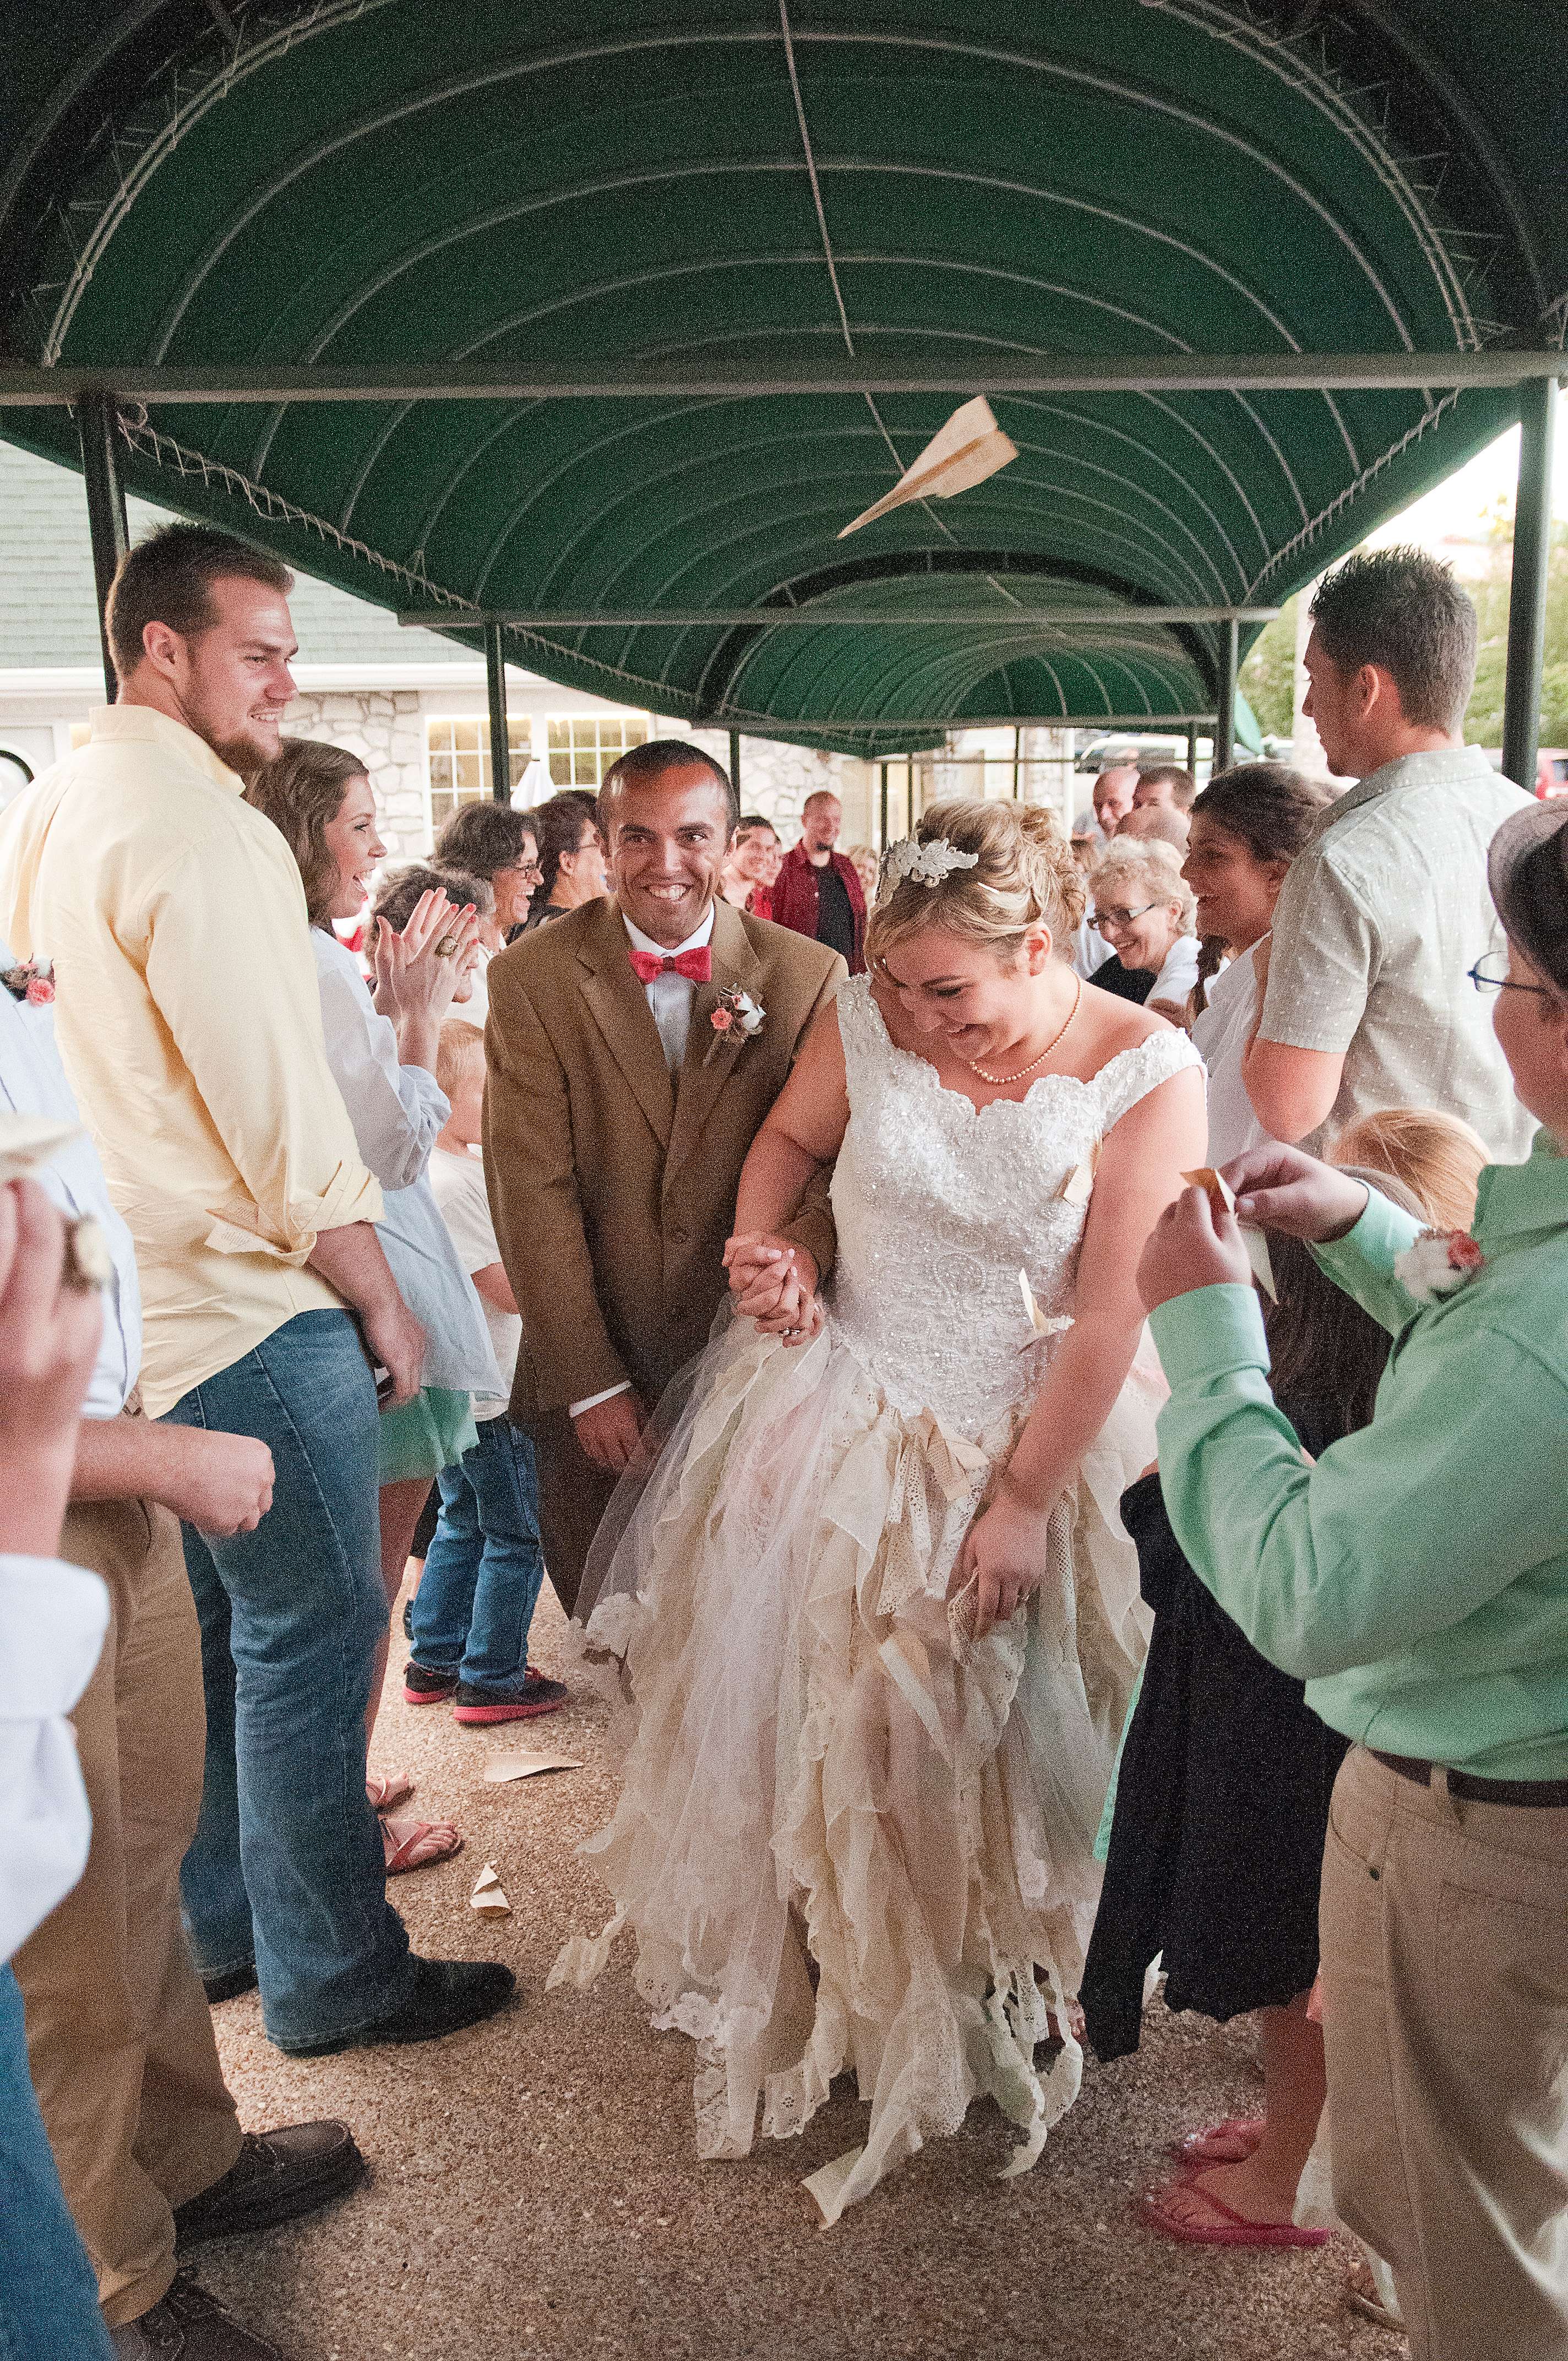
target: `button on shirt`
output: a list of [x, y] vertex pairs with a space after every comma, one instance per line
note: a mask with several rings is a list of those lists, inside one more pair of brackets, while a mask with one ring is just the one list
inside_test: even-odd
[[[672, 971], [656, 976], [642, 988], [657, 1028], [672, 1076], [678, 1075], [685, 1058], [696, 985]], [[622, 915], [630, 949], [663, 959], [710, 945], [715, 917], [711, 905], [704, 921], [684, 942], [673, 947], [656, 943]], [[628, 1380], [569, 1406], [569, 1415], [573, 1418], [630, 1388]]]
[[[685, 1059], [696, 985], [688, 979], [671, 971], [655, 976], [643, 989], [672, 1075], [677, 1074]], [[630, 949], [662, 959], [670, 959], [686, 951], [709, 947], [713, 931], [713, 910], [711, 905], [704, 921], [691, 936], [674, 948], [654, 942], [622, 915]]]
[[244, 1356], [299, 1312], [341, 1307], [336, 1291], [305, 1265], [320, 1231], [381, 1215], [380, 1191], [358, 1155], [351, 1125], [325, 1060], [319, 994], [300, 873], [281, 833], [242, 799], [242, 783], [192, 730], [147, 707], [117, 706], [94, 712], [90, 741], [17, 796], [0, 822], [0, 928], [21, 957], [54, 961], [60, 1058], [135, 1244], [144, 1309], [143, 1400], [153, 1416]]
[[1451, 1294], [1422, 1306], [1409, 1294], [1393, 1269], [1420, 1226], [1376, 1192], [1346, 1238], [1313, 1250], [1328, 1275], [1397, 1337], [1369, 1426], [1333, 1444], [1310, 1469], [1266, 1386], [1267, 1354], [1255, 1291], [1234, 1284], [1204, 1287], [1158, 1306], [1150, 1325], [1172, 1393], [1157, 1422], [1162, 1491], [1182, 1550], [1219, 1603], [1270, 1663], [1306, 1681], [1306, 1702], [1329, 1726], [1368, 1746], [1506, 1781], [1568, 1778], [1568, 1163], [1543, 1130], [1528, 1162], [1485, 1170], [1473, 1232], [1486, 1265]]
[[1259, 1038], [1345, 1058], [1340, 1092], [1328, 1121], [1305, 1145], [1310, 1148], [1368, 1112], [1405, 1105], [1440, 1109], [1471, 1123], [1499, 1161], [1526, 1156], [1534, 1123], [1513, 1096], [1508, 1071], [1492, 1031], [1490, 1005], [1468, 982], [1472, 964], [1504, 943], [1487, 887], [1486, 850], [1500, 823], [1530, 801], [1521, 789], [1496, 775], [1480, 750], [1464, 748], [1413, 754], [1387, 763], [1322, 813], [1310, 841], [1289, 867], [1275, 913], [1270, 968]]
[[[129, 1232], [111, 1202], [100, 1161], [85, 1134], [59, 1150], [34, 1177], [68, 1218], [93, 1217], [104, 1231], [113, 1266], [112, 1279], [104, 1291], [104, 1319], [98, 1354], [83, 1408], [86, 1417], [109, 1418], [118, 1414], [137, 1382], [141, 1356], [141, 1296]], [[53, 1118], [81, 1127], [82, 1116], [68, 1085], [55, 1042], [53, 1005], [35, 1006], [17, 1002], [7, 989], [0, 988], [0, 1111]], [[0, 939], [0, 970], [18, 964], [11, 948]]]

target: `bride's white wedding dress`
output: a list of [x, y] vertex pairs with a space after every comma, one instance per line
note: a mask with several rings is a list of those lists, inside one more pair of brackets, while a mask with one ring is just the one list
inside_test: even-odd
[[1075, 1993], [1099, 1886], [1092, 1848], [1124, 1711], [1146, 1642], [1135, 1556], [1116, 1516], [1119, 1492], [1153, 1457], [1158, 1366], [1141, 1358], [1051, 1526], [1047, 1579], [1011, 1623], [974, 1644], [949, 1620], [945, 1591], [963, 1534], [1028, 1414], [1057, 1340], [1035, 1334], [1018, 1274], [1058, 1331], [1068, 1325], [1092, 1152], [1122, 1114], [1175, 1072], [1201, 1062], [1184, 1034], [1162, 1032], [1112, 1059], [1091, 1082], [1043, 1075], [1022, 1100], [975, 1109], [922, 1059], [894, 1047], [863, 977], [838, 996], [851, 1115], [831, 1189], [839, 1245], [825, 1333], [795, 1351], [737, 1321], [712, 1344], [654, 1473], [596, 1585], [587, 1645], [618, 1658], [625, 1784], [613, 1819], [587, 1847], [619, 1905], [602, 1937], [568, 1943], [550, 1981], [590, 1983], [624, 1924], [637, 1938], [636, 1985], [661, 2026], [695, 2038], [697, 2149], [707, 2158], [747, 2154], [758, 2122], [772, 2137], [798, 2133], [850, 2065], [872, 2108], [865, 2143], [807, 2183], [828, 2222], [929, 2136], [956, 2130], [974, 2097], [989, 2092], [1025, 2135], [1009, 2169], [1025, 2169], [1078, 2091], [1082, 2058], [1070, 2031], [1047, 2073], [1034, 2064], [1047, 2011]]

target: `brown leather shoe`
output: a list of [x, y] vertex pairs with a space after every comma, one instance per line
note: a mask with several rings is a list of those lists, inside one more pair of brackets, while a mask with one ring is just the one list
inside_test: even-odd
[[227, 2174], [173, 2212], [178, 2246], [181, 2248], [208, 2239], [253, 2234], [309, 2213], [356, 2188], [366, 2178], [366, 2163], [345, 2124], [331, 2120], [244, 2135], [240, 2155]]
[[110, 2344], [118, 2361], [291, 2361], [280, 2347], [242, 2327], [188, 2272], [181, 2269], [163, 2300], [135, 2321], [110, 2332]]

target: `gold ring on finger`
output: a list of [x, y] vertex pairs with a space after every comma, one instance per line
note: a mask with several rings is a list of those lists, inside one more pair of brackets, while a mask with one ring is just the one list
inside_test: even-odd
[[458, 946], [456, 936], [447, 935], [435, 944], [433, 955], [438, 958], [447, 958], [454, 955]]

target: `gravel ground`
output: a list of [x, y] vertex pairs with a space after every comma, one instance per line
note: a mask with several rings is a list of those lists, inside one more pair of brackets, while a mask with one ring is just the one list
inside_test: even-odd
[[[254, 1994], [216, 2011], [224, 2064], [249, 2126], [336, 2114], [349, 2120], [373, 2168], [369, 2184], [336, 2208], [259, 2239], [209, 2246], [196, 2257], [204, 2283], [297, 2361], [528, 2356], [530, 2361], [904, 2361], [904, 2356], [1082, 2356], [1110, 2361], [1298, 2361], [1298, 2356], [1396, 2361], [1405, 2345], [1343, 2305], [1347, 2248], [1272, 2253], [1181, 2248], [1144, 2231], [1131, 2213], [1137, 2190], [1165, 2170], [1165, 2143], [1191, 2125], [1255, 2106], [1259, 2093], [1246, 2032], [1151, 2009], [1141, 2054], [1107, 2070], [1090, 2065], [1083, 2092], [1031, 2175], [999, 2183], [1011, 2131], [990, 2103], [975, 2107], [959, 2136], [926, 2148], [828, 2233], [799, 2183], [859, 2138], [863, 2116], [847, 2082], [798, 2141], [764, 2145], [747, 2161], [700, 2165], [694, 2157], [688, 2043], [650, 2032], [634, 2002], [623, 1949], [592, 1995], [543, 1991], [560, 1939], [608, 1916], [603, 1891], [573, 1850], [605, 1817], [614, 1790], [596, 1702], [509, 1730], [461, 1730], [444, 1709], [404, 1707], [397, 1647], [374, 1759], [414, 1772], [422, 1813], [455, 1817], [468, 1841], [456, 1861], [397, 1880], [396, 1896], [422, 1952], [505, 1959], [519, 1973], [521, 2001], [499, 2019], [437, 2044], [291, 2062], [266, 2043]], [[485, 1757], [520, 1745], [583, 1755], [584, 1769], [501, 1786], [482, 1784]], [[496, 1864], [513, 1912], [499, 1922], [471, 1912], [467, 1901], [485, 1861]], [[536, 1659], [555, 1671], [562, 1621], [548, 1592], [536, 1624]]]

